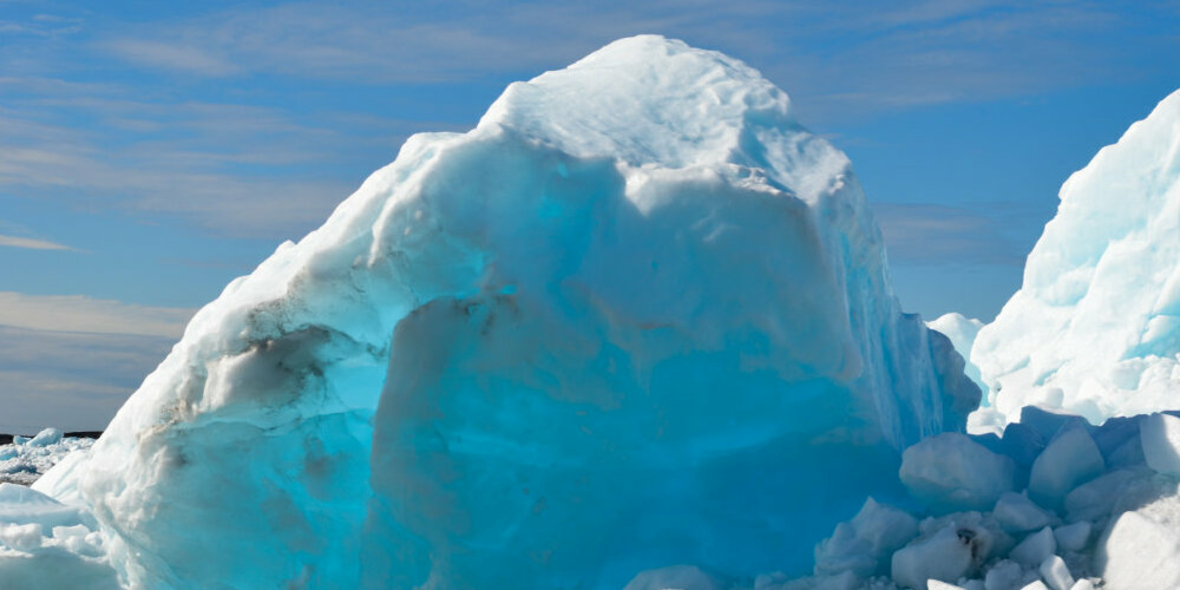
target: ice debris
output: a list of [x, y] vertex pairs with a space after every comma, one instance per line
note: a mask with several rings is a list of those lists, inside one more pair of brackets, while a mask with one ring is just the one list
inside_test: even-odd
[[62, 431], [55, 428], [46, 428], [31, 438], [15, 436], [12, 444], [0, 445], [0, 483], [7, 482], [30, 486], [54, 466], [72, 453], [84, 452], [93, 445], [94, 439], [87, 438], [63, 437]]

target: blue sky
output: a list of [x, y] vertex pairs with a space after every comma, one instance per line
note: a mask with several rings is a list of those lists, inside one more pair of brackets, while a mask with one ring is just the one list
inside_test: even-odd
[[559, 68], [617, 37], [653, 31], [737, 56], [758, 68], [791, 95], [801, 120], [850, 154], [886, 235], [894, 278], [903, 306], [931, 318], [952, 309], [989, 320], [1019, 285], [1024, 257], [1055, 210], [1057, 189], [1068, 176], [1180, 84], [1180, 6], [1175, 2], [1114, 2], [953, 0], [887, 3], [790, 1], [519, 2], [187, 3], [0, 0], [0, 408], [0, 431], [55, 424], [70, 428], [100, 428], [178, 337], [191, 310], [214, 298], [231, 278], [247, 273], [283, 239], [297, 239], [314, 227], [373, 170], [393, 160], [404, 137], [422, 130], [467, 130], [508, 82]]

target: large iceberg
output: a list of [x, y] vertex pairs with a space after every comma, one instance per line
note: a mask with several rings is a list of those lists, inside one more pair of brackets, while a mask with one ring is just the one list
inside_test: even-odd
[[321, 227], [296, 244], [287, 243], [197, 314], [170, 355], [123, 407], [85, 460], [71, 461], [68, 473], [51, 472], [39, 489], [89, 507], [109, 537], [106, 547], [124, 583], [137, 587], [444, 588], [621, 587], [639, 570], [689, 562], [728, 577], [811, 567], [810, 549], [838, 521], [852, 516], [869, 492], [885, 500], [901, 497], [899, 450], [925, 436], [961, 429], [980, 396], [948, 340], [899, 310], [887, 275], [882, 240], [846, 156], [795, 122], [786, 95], [739, 60], [655, 36], [640, 36], [613, 43], [569, 67], [509, 87], [471, 132], [419, 134], [406, 141], [396, 161], [375, 173]]
[[1085, 168], [1071, 176], [1060, 191], [1061, 204], [1028, 258], [1022, 287], [1007, 303], [995, 321], [980, 330], [969, 355], [988, 387], [990, 405], [1008, 421], [1016, 419], [1022, 406], [1035, 404], [1066, 409], [1099, 424], [1104, 418], [1180, 408], [1180, 268], [1180, 90], [1164, 99], [1147, 118], [1132, 125], [1118, 142], [1101, 150]]

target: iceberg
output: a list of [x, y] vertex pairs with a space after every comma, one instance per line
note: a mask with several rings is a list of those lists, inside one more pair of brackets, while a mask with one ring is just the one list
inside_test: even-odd
[[1164, 99], [1147, 118], [1132, 125], [1117, 143], [1102, 149], [1085, 168], [1072, 175], [1061, 188], [1059, 209], [1028, 257], [1021, 289], [1007, 302], [995, 320], [981, 329], [969, 353], [988, 388], [988, 403], [1008, 421], [1016, 420], [1021, 407], [1034, 404], [1068, 410], [1098, 424], [1109, 417], [1142, 414], [1179, 407], [1175, 392], [1180, 383], [1180, 172], [1180, 90]]
[[[961, 432], [980, 396], [949, 341], [900, 309], [890, 285], [882, 239], [846, 155], [798, 124], [785, 94], [741, 61], [655, 35], [618, 40], [565, 69], [509, 86], [470, 133], [424, 133], [406, 140], [395, 162], [373, 174], [322, 226], [297, 243], [284, 243], [250, 275], [236, 280], [193, 318], [179, 344], [122, 408], [86, 459], [49, 473], [42, 488], [89, 509], [107, 536], [108, 557], [125, 585], [147, 588], [421, 588], [622, 587], [640, 571], [662, 572], [640, 587], [700, 571], [725, 577], [810, 569], [811, 548], [839, 521], [853, 516], [870, 493], [884, 500], [905, 496], [897, 475], [901, 449], [941, 431]], [[701, 570], [665, 570], [690, 563]]]

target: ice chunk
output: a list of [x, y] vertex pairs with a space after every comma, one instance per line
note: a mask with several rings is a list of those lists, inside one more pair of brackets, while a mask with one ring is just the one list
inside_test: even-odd
[[1094, 586], [1089, 579], [1082, 578], [1076, 581], [1072, 588], [1069, 590], [1094, 590]]
[[1079, 427], [1086, 428], [1088, 425], [1085, 419], [1075, 414], [1065, 412], [1057, 408], [1045, 408], [1034, 406], [1026, 406], [1020, 410], [1020, 423], [1036, 431], [1042, 440], [1051, 441], [1063, 429], [1067, 427]]
[[870, 497], [855, 518], [848, 522], [837, 525], [834, 534], [816, 547], [815, 574], [820, 575], [830, 575], [850, 571], [861, 577], [867, 578], [883, 571], [882, 556], [887, 557], [918, 535], [918, 521], [908, 513], [895, 508], [878, 503]]
[[1145, 120], [1132, 124], [1116, 144], [1102, 149], [1085, 168], [1072, 175], [1060, 189], [1061, 204], [1027, 259], [1022, 287], [1005, 305], [995, 321], [979, 330], [970, 358], [990, 388], [994, 407], [1012, 420], [1021, 407], [1049, 399], [1048, 390], [1058, 391], [1058, 406], [1098, 423], [1108, 417], [1171, 409], [1174, 405], [1180, 344], [1180, 170], [1180, 90], [1163, 99]]
[[1028, 536], [1009, 553], [1009, 558], [1026, 568], [1036, 568], [1046, 559], [1056, 552], [1056, 542], [1051, 527], [1046, 527]]
[[59, 443], [63, 436], [62, 432], [56, 428], [46, 428], [40, 432], [33, 438], [27, 442], [27, 445], [33, 447], [44, 447]]
[[1006, 532], [1024, 532], [1042, 528], [1049, 524], [1052, 520], [1052, 516], [1034, 503], [1024, 494], [1018, 494], [1011, 492], [1005, 492], [996, 504], [992, 514]]
[[937, 514], [963, 510], [983, 510], [992, 507], [1001, 494], [1012, 489], [1015, 466], [1010, 458], [993, 453], [961, 433], [944, 433], [924, 440], [905, 450], [899, 475], [902, 481], [913, 496]]
[[932, 579], [926, 581], [926, 590], [965, 590], [963, 587], [953, 584]]
[[1039, 504], [1055, 509], [1060, 508], [1066, 495], [1076, 487], [1102, 474], [1105, 468], [1104, 459], [1085, 428], [1074, 426], [1063, 429], [1050, 443], [1034, 462], [1031, 471], [1028, 489], [1030, 497]]
[[1024, 569], [1018, 564], [1009, 560], [1001, 560], [991, 567], [987, 572], [985, 576], [984, 583], [985, 590], [1011, 590], [1019, 585], [1024, 573]]
[[1149, 476], [1151, 472], [1144, 468], [1140, 467], [1112, 471], [1076, 488], [1065, 497], [1064, 506], [1068, 520], [1072, 522], [1083, 521], [1093, 521], [1109, 515], [1120, 495], [1120, 490], [1130, 483]]
[[0, 484], [0, 588], [43, 588], [48, 589], [85, 588], [89, 590], [113, 590], [119, 587], [115, 572], [107, 562], [103, 539], [94, 529], [96, 524], [93, 518], [76, 508], [63, 506], [49, 497], [28, 488], [11, 484]]
[[509, 86], [471, 132], [415, 135], [404, 144], [395, 163], [375, 173], [314, 232], [277, 252], [194, 316], [181, 342], [122, 408], [89, 456], [64, 481], [122, 543], [115, 562], [133, 586], [346, 588], [431, 585], [445, 588], [622, 587], [639, 570], [694, 562], [722, 577], [749, 577], [770, 570], [807, 571], [813, 546], [873, 493], [900, 497], [898, 451], [928, 435], [960, 430], [981, 396], [948, 339], [899, 309], [886, 271], [883, 241], [846, 155], [796, 122], [787, 96], [753, 69], [731, 58], [655, 35], [615, 42], [569, 67]]
[[1044, 449], [1047, 441], [1035, 430], [1029, 426], [1016, 422], [1006, 425], [1000, 443], [1005, 455], [1009, 456], [1020, 466], [1024, 468], [1030, 468], [1034, 461]]
[[1021, 590], [1050, 590], [1041, 580], [1036, 580], [1022, 587]]
[[625, 590], [723, 590], [723, 587], [719, 581], [697, 567], [693, 566], [682, 565], [650, 570], [642, 572], [624, 587]]
[[990, 532], [982, 527], [958, 524], [952, 519], [931, 533], [919, 538], [893, 554], [892, 561], [892, 578], [898, 585], [919, 588], [928, 580], [951, 582], [957, 581], [978, 566], [988, 558], [992, 541]]
[[1039, 565], [1039, 571], [1044, 581], [1051, 590], [1070, 590], [1075, 582], [1067, 566], [1062, 558], [1056, 555], [1050, 555]]
[[43, 535], [42, 527], [38, 522], [21, 525], [13, 524], [5, 525], [0, 523], [0, 545], [20, 551], [28, 551], [40, 547]]
[[1105, 588], [1112, 590], [1130, 590], [1142, 588], [1180, 588], [1180, 540], [1174, 532], [1135, 511], [1129, 511], [1119, 515], [1099, 542], [1095, 560], [1095, 564], [1105, 581]]
[[1088, 541], [1093, 527], [1089, 521], [1081, 521], [1072, 524], [1059, 527], [1054, 529], [1054, 534], [1059, 550], [1069, 552], [1078, 552], [1085, 548]]
[[1143, 419], [1139, 431], [1143, 452], [1147, 465], [1157, 472], [1172, 475], [1180, 475], [1180, 418], [1162, 413], [1155, 413]]

